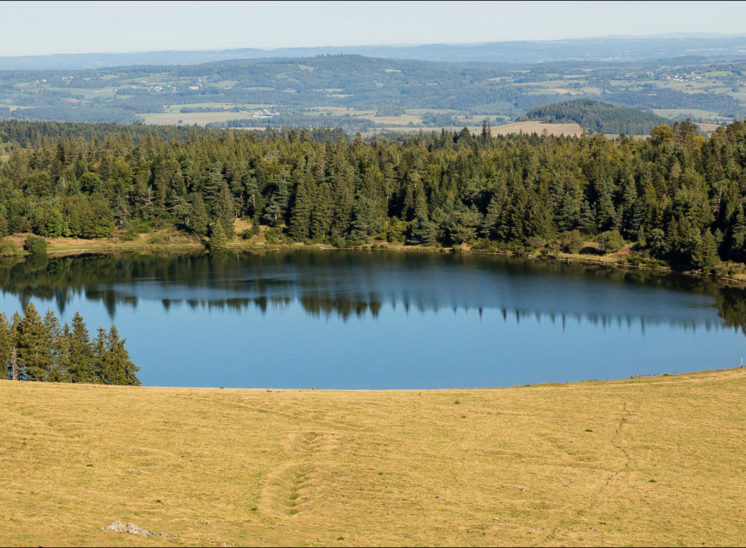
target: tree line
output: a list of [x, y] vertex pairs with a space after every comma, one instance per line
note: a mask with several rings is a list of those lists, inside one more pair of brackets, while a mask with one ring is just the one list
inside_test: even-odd
[[586, 240], [598, 241], [602, 249], [614, 250], [627, 240], [642, 254], [682, 269], [710, 269], [722, 260], [746, 262], [746, 124], [738, 121], [717, 130], [707, 139], [697, 135], [696, 125], [686, 122], [654, 127], [649, 139], [520, 135], [493, 137], [486, 123], [481, 133], [473, 134], [467, 129], [406, 135], [311, 138], [309, 131], [290, 129], [250, 132], [194, 133], [187, 140], [165, 139], [153, 134], [139, 135], [137, 144], [127, 128], [117, 134], [87, 139], [74, 133], [40, 138], [36, 143], [11, 151], [0, 167], [0, 235], [26, 231], [49, 237], [102, 238], [139, 227], [174, 226], [198, 237], [222, 240], [233, 238], [234, 220], [239, 216], [269, 226], [273, 238], [349, 245], [378, 239], [409, 244], [533, 250], [557, 246], [570, 251]]
[[118, 385], [140, 385], [136, 374], [139, 368], [131, 362], [124, 339], [120, 339], [116, 327], [112, 325], [108, 332], [100, 327], [92, 340], [83, 319], [77, 311], [69, 324], [61, 325], [59, 320], [50, 309], [42, 319], [33, 304], [29, 303], [24, 309], [22, 317], [16, 312], [9, 321], [4, 313], [0, 313], [0, 362], [4, 364], [8, 380], [88, 383]]

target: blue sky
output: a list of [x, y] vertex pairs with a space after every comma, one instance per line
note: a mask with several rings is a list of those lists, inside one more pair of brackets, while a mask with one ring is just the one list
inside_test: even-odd
[[152, 51], [157, 50], [219, 49], [244, 47], [267, 48], [302, 46], [334, 46], [380, 44], [463, 43], [498, 41], [556, 39], [614, 35], [647, 35], [669, 33], [746, 33], [746, 2], [11, 2], [0, 2], [0, 57], [56, 53]]

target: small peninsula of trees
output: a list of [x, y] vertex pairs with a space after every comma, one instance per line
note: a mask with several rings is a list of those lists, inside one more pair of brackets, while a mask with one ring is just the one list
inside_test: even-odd
[[4, 313], [0, 314], [0, 360], [5, 366], [5, 377], [10, 380], [85, 383], [120, 385], [140, 385], [136, 374], [139, 368], [131, 362], [124, 339], [120, 339], [116, 327], [112, 326], [109, 331], [99, 328], [96, 337], [91, 339], [83, 318], [76, 312], [70, 324], [62, 324], [50, 309], [42, 319], [34, 305], [30, 303], [25, 307], [23, 317], [16, 312], [9, 321]]

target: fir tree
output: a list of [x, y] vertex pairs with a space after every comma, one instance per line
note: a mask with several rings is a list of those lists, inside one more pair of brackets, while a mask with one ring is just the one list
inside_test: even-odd
[[234, 210], [235, 206], [232, 195], [226, 183], [222, 184], [215, 204], [213, 217], [222, 224], [222, 227], [227, 238], [232, 238], [234, 234], [234, 221], [235, 217]]
[[211, 224], [210, 229], [209, 249], [212, 251], [219, 251], [224, 250], [227, 246], [228, 241], [221, 222], [216, 222]]
[[50, 367], [48, 376], [48, 380], [54, 382], [64, 382], [66, 379], [66, 373], [62, 367], [63, 350], [62, 329], [59, 320], [50, 308], [45, 315], [44, 320], [44, 327], [46, 334], [46, 339], [49, 346]]
[[17, 349], [22, 380], [39, 381], [44, 381], [48, 380], [52, 367], [52, 359], [50, 349], [50, 345], [43, 322], [33, 304], [29, 303], [25, 308], [18, 335]]
[[125, 347], [125, 339], [120, 339], [116, 327], [112, 326], [108, 332], [107, 341], [107, 360], [106, 381], [108, 384], [129, 385], [140, 385], [140, 381], [137, 375], [139, 369], [131, 360], [128, 352]]
[[206, 236], [208, 232], [208, 217], [203, 198], [198, 192], [194, 197], [194, 199], [188, 221], [189, 229], [195, 234], [199, 236]]
[[67, 369], [70, 381], [76, 383], [94, 383], [97, 379], [95, 373], [90, 337], [85, 323], [80, 314], [76, 312], [71, 321], [71, 328], [67, 334], [67, 338], [68, 360]]
[[11, 330], [11, 326], [5, 313], [0, 313], [0, 364], [2, 364], [3, 370], [2, 374], [0, 374], [0, 378], [12, 379], [11, 365], [11, 353], [14, 347]]
[[298, 185], [295, 201], [290, 217], [290, 225], [288, 233], [291, 238], [298, 241], [302, 241], [309, 237], [311, 226], [311, 218], [313, 207], [313, 183], [309, 176], [304, 176]]
[[329, 234], [333, 218], [333, 209], [331, 190], [329, 186], [326, 182], [322, 182], [319, 186], [317, 194], [314, 201], [311, 217], [310, 226], [310, 235], [313, 240], [320, 241], [325, 241]]
[[107, 348], [108, 339], [106, 331], [102, 327], [98, 327], [96, 338], [93, 339], [91, 348], [93, 369], [94, 382], [98, 384], [106, 384], [109, 376], [109, 372], [111, 368], [108, 357]]

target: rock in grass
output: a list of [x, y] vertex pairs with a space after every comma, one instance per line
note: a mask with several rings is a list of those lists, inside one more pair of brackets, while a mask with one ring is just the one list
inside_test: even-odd
[[126, 525], [119, 521], [116, 521], [111, 524], [101, 529], [105, 530], [119, 532], [124, 532], [145, 537], [151, 536], [155, 535], [149, 531], [131, 523], [127, 523]]

